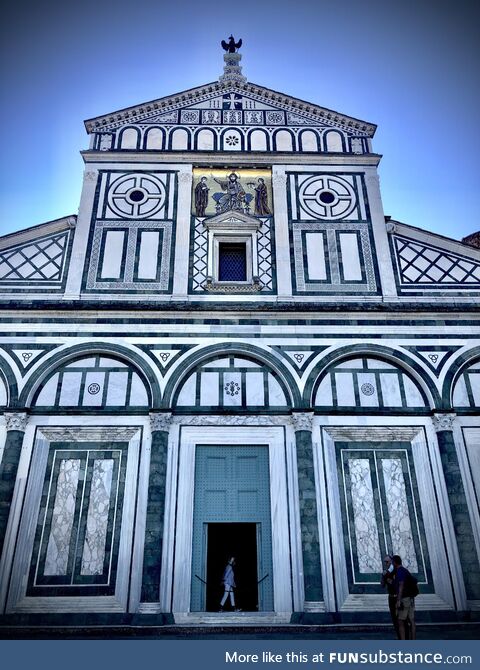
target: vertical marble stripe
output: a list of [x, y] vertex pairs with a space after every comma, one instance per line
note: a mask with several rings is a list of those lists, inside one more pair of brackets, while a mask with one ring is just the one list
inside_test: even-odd
[[43, 574], [47, 575], [66, 575], [67, 573], [70, 543], [75, 511], [75, 505], [80, 469], [80, 459], [63, 459], [60, 464], [58, 476], [54, 506]]
[[405, 483], [400, 459], [390, 459], [381, 459], [381, 463], [385, 488], [385, 494], [388, 513], [393, 553], [400, 555], [406, 568], [414, 572], [418, 572], [418, 564], [413, 539]]
[[354, 518], [354, 526], [359, 572], [365, 574], [382, 572], [381, 556], [374, 502], [369, 459], [348, 459], [351, 484], [351, 495]]
[[94, 462], [87, 519], [87, 523], [85, 539], [83, 550], [81, 570], [81, 575], [102, 575], [105, 555], [105, 546], [108, 527], [109, 508], [112, 483], [113, 467], [114, 463], [113, 459], [96, 459]]

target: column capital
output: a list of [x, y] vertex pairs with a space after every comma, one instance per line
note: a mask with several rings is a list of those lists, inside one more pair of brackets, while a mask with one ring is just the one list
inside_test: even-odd
[[6, 411], [4, 413], [4, 417], [7, 431], [18, 431], [25, 432], [28, 420], [28, 414], [25, 412], [14, 412]]
[[149, 412], [151, 431], [163, 431], [168, 432], [170, 426], [172, 421], [172, 412]]
[[447, 431], [452, 431], [456, 418], [456, 414], [452, 413], [437, 413], [433, 415], [432, 420], [433, 426], [436, 432]]
[[292, 424], [295, 432], [300, 431], [312, 431], [312, 425], [314, 416], [314, 412], [294, 412], [291, 417]]

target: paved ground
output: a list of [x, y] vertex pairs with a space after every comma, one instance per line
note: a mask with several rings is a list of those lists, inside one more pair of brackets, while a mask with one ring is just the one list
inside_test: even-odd
[[[265, 640], [313, 640], [317, 639], [330, 640], [352, 640], [356, 639], [371, 640], [375, 639], [395, 640], [391, 626], [387, 624], [365, 625], [299, 626], [294, 625], [271, 627], [247, 626], [232, 628], [227, 627], [215, 628], [211, 627], [167, 626], [146, 628], [130, 626], [77, 628], [55, 627], [30, 628], [12, 627], [0, 628], [0, 639], [126, 639], [205, 640], [246, 640], [250, 639]], [[417, 624], [417, 639], [424, 640], [454, 639], [459, 640], [480, 640], [480, 622], [473, 623], [435, 624]]]

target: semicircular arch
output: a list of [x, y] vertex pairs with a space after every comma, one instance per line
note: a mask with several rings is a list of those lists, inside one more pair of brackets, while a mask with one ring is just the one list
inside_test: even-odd
[[20, 406], [30, 407], [41, 386], [54, 374], [57, 369], [76, 360], [91, 356], [100, 355], [117, 359], [133, 368], [138, 374], [146, 389], [149, 407], [156, 408], [160, 406], [161, 400], [161, 393], [158, 381], [153, 370], [140, 354], [133, 349], [120, 345], [102, 342], [91, 342], [65, 348], [55, 353], [38, 368], [34, 377], [29, 380], [22, 391], [20, 397]]
[[443, 405], [442, 409], [456, 409], [477, 410], [480, 405], [478, 399], [480, 396], [480, 347], [475, 347], [460, 355], [451, 365], [446, 374], [443, 385], [442, 392]]
[[[441, 406], [441, 399], [433, 380], [428, 376], [418, 363], [408, 356], [390, 348], [378, 345], [365, 345], [359, 344], [342, 347], [331, 352], [319, 361], [310, 374], [304, 390], [304, 402], [313, 407], [315, 406], [315, 398], [321, 382], [334, 367], [354, 359], [370, 359], [382, 361], [398, 369], [409, 378], [418, 389], [423, 399], [426, 409], [433, 409]], [[369, 385], [366, 392], [372, 392]]]
[[191, 375], [210, 360], [232, 357], [243, 358], [253, 363], [266, 368], [276, 379], [288, 403], [289, 408], [301, 407], [301, 395], [294, 379], [288, 370], [269, 352], [246, 343], [229, 342], [224, 344], [220, 347], [216, 345], [207, 346], [194, 352], [175, 369], [166, 386], [163, 398], [163, 408], [173, 407], [181, 389]]

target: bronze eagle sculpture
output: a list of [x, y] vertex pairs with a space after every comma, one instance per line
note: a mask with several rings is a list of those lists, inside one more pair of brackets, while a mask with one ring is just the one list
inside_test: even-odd
[[224, 40], [220, 41], [222, 46], [225, 51], [231, 53], [235, 53], [236, 49], [238, 50], [242, 45], [242, 39], [241, 39], [236, 43], [234, 38], [233, 35], [230, 35], [228, 43]]

